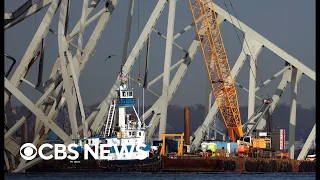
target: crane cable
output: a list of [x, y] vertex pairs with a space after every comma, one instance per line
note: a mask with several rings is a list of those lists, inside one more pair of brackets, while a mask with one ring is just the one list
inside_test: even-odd
[[[138, 37], [139, 39], [140, 31], [140, 24], [139, 26], [140, 22], [140, 19], [139, 21], [140, 17], [139, 12], [140, 12], [139, 5], [140, 7], [139, 0], [137, 0], [138, 4], [137, 3], [138, 8], [137, 6], [138, 10], [137, 14], [138, 28]], [[139, 72], [138, 77], [139, 87], [141, 83], [140, 84], [141, 80], [140, 73], [141, 72], [140, 67], [140, 54], [139, 52], [138, 58]]]
[[[257, 62], [253, 55], [252, 54], [249, 46], [245, 37], [245, 33], [243, 31], [241, 27], [241, 25], [234, 9], [232, 2], [229, 0], [229, 2], [230, 4], [236, 19], [243, 36], [244, 40], [243, 40], [245, 43], [247, 47], [251, 57], [252, 57], [255, 63], [254, 63], [256, 70], [257, 75], [258, 75], [261, 82], [261, 85], [263, 85], [263, 82], [262, 77], [258, 70], [258, 68], [256, 62]], [[231, 17], [231, 15], [228, 8], [225, 0], [224, 3], [230, 18], [239, 41], [242, 50], [245, 54], [244, 47], [242, 45], [239, 35], [236, 29], [235, 23], [233, 21]], [[256, 83], [258, 84], [257, 79], [257, 78], [254, 74], [252, 68], [250, 64], [251, 63], [247, 61], [247, 62], [252, 73]], [[269, 97], [268, 92], [267, 95], [268, 99]], [[263, 95], [261, 95], [262, 97], [263, 99]]]

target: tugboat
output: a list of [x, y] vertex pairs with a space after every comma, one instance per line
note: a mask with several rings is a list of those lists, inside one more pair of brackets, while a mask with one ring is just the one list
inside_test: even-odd
[[[110, 145], [110, 152], [106, 155], [112, 160], [143, 160], [149, 157], [152, 150], [150, 144], [145, 143], [145, 139], [146, 125], [140, 119], [135, 108], [136, 104], [135, 98], [133, 96], [133, 88], [129, 87], [128, 78], [121, 73], [120, 76], [121, 83], [117, 91], [117, 95], [116, 99], [112, 99], [110, 105], [106, 122], [104, 126], [104, 130], [100, 132], [100, 133], [88, 138], [85, 142], [92, 148], [99, 146], [103, 144]], [[133, 149], [130, 157], [123, 155], [122, 157], [118, 157], [119, 152], [125, 148], [129, 152], [138, 145], [142, 145], [143, 143], [144, 147], [137, 147], [141, 150]], [[129, 108], [133, 108], [134, 114], [128, 114], [126, 110]], [[77, 147], [78, 152], [83, 153], [83, 147], [80, 143], [78, 149]], [[76, 144], [79, 139], [74, 139]], [[119, 111], [116, 114], [116, 108]], [[118, 149], [113, 148], [118, 146]], [[117, 115], [117, 119], [115, 118]]]
[[[69, 172], [76, 171], [74, 172], [89, 171], [91, 172], [96, 171], [131, 171], [146, 172], [159, 171], [162, 167], [162, 163], [161, 158], [158, 152], [158, 147], [146, 143], [145, 135], [147, 127], [140, 119], [135, 108], [135, 99], [133, 95], [133, 88], [129, 87], [128, 78], [121, 73], [119, 77], [121, 82], [120, 86], [117, 90], [117, 97], [111, 100], [106, 122], [101, 132], [87, 138], [73, 139], [74, 143], [79, 145], [74, 149], [79, 152], [79, 157], [77, 160], [71, 161], [67, 159], [63, 160], [55, 160], [44, 161], [33, 168], [31, 171], [52, 172]], [[99, 160], [89, 156], [89, 159], [84, 159], [84, 148], [85, 144], [89, 145], [92, 150], [95, 151], [95, 146], [108, 145], [110, 146], [104, 148], [110, 152], [103, 154], [110, 158], [107, 160]], [[119, 157], [119, 152], [123, 151], [123, 148], [126, 148], [130, 155], [122, 154]], [[125, 111], [129, 108], [133, 108], [134, 114], [129, 114]], [[139, 147], [138, 145], [144, 145]]]

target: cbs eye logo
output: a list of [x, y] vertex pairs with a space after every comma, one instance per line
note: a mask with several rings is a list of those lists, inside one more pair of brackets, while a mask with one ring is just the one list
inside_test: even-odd
[[27, 144], [23, 144], [20, 149], [20, 155], [23, 159], [28, 160], [32, 160], [36, 157], [37, 153], [37, 150], [34, 144], [30, 143], [25, 143]]

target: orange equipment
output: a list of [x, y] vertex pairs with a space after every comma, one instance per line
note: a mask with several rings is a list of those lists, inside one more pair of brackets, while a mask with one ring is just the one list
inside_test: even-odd
[[247, 157], [248, 155], [249, 149], [250, 148], [246, 145], [241, 144], [243, 145], [238, 145], [238, 156], [241, 157]]
[[271, 149], [271, 134], [270, 136], [269, 133], [262, 132], [266, 134], [267, 135], [260, 136], [257, 132], [255, 136], [246, 136], [237, 140], [237, 144], [240, 145], [245, 145], [249, 146], [253, 148], [264, 149]]
[[238, 145], [238, 153], [248, 153], [249, 151], [249, 147], [245, 145]]
[[212, 90], [224, 121], [228, 130], [229, 135], [234, 143], [237, 136], [242, 138], [243, 134], [237, 95], [236, 90], [228, 61], [227, 55], [224, 46], [222, 38], [216, 13], [214, 11], [214, 5], [211, 1], [213, 0], [189, 0], [190, 7], [200, 42], [209, 77], [212, 84]]
[[183, 153], [184, 136], [184, 133], [180, 134], [168, 134], [162, 133], [162, 145], [160, 153], [160, 155], [164, 155], [166, 150], [165, 149], [165, 141], [166, 137], [170, 136], [171, 137], [175, 137], [179, 136], [180, 137], [180, 141], [177, 155], [182, 155]]

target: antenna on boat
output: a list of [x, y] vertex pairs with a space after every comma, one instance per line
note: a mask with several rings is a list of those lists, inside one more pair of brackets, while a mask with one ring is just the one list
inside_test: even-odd
[[138, 101], [137, 107], [138, 105], [137, 110], [138, 108], [137, 115], [139, 118], [140, 114], [140, 107], [138, 106], [140, 106], [139, 102], [139, 98], [137, 99]]
[[143, 100], [142, 105], [142, 119], [143, 123], [142, 121], [143, 125], [144, 126], [145, 126], [144, 121], [144, 112], [145, 114], [144, 107], [144, 100], [145, 102], [144, 95], [144, 88], [141, 90], [143, 90], [142, 95], [142, 102]]
[[126, 76], [123, 72], [123, 63], [121, 66], [119, 78], [121, 82], [120, 85], [120, 86], [125, 84], [126, 81], [128, 81], [128, 85], [130, 85], [129, 78], [127, 77]]

